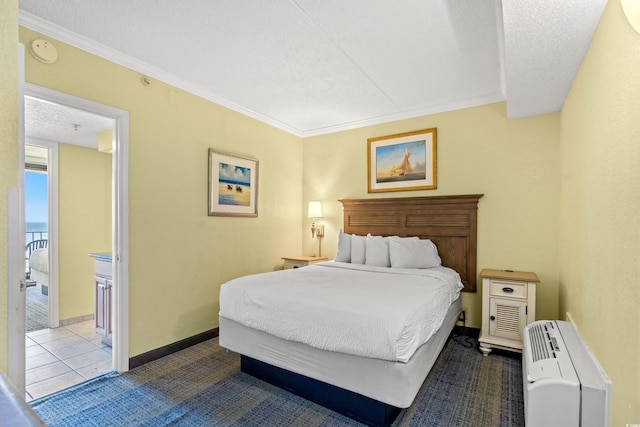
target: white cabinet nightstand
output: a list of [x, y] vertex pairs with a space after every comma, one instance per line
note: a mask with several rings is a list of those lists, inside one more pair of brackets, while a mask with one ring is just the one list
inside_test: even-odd
[[298, 257], [283, 257], [284, 261], [284, 269], [298, 268], [306, 266], [315, 263], [319, 262], [328, 261], [328, 258], [324, 257], [317, 257], [302, 256]]
[[535, 273], [514, 271], [483, 269], [480, 275], [483, 284], [482, 297], [482, 327], [479, 340], [482, 353], [486, 356], [490, 353], [491, 347], [522, 352], [522, 335], [524, 327], [535, 320], [535, 306], [536, 284], [540, 281]]

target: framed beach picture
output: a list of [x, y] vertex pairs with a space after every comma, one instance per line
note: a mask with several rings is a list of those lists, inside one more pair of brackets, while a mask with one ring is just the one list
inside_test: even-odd
[[436, 128], [422, 130], [368, 139], [368, 193], [416, 190], [437, 189], [437, 175]]
[[257, 205], [258, 181], [258, 160], [219, 151], [209, 148], [209, 206], [208, 210], [209, 216], [233, 216], [258, 217]]

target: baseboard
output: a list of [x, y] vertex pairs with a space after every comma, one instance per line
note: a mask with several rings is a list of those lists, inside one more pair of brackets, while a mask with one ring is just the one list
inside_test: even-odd
[[92, 313], [88, 314], [60, 320], [58, 325], [62, 327], [85, 321], [94, 319], [94, 314]]
[[137, 367], [168, 355], [216, 337], [219, 335], [219, 328], [215, 328], [204, 332], [164, 346], [133, 357], [129, 359], [129, 369], [133, 369]]
[[[129, 369], [133, 369], [137, 367], [184, 349], [216, 337], [219, 335], [219, 328], [215, 328], [210, 330], [184, 339], [133, 357], [129, 359]], [[468, 327], [464, 327], [456, 325], [453, 330], [453, 334], [470, 336], [478, 339], [480, 333], [480, 329]]]

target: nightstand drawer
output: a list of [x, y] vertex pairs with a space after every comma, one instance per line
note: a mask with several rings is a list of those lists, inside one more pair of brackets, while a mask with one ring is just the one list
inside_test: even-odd
[[527, 284], [522, 282], [518, 282], [502, 280], [497, 280], [493, 279], [490, 283], [490, 294], [494, 296], [500, 296], [525, 299], [527, 297]]
[[285, 259], [284, 264], [284, 269], [298, 268], [303, 267], [309, 265], [309, 261], [297, 260], [291, 260]]

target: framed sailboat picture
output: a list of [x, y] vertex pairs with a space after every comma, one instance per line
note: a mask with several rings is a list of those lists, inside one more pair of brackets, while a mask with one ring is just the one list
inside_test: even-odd
[[432, 128], [387, 136], [377, 137], [368, 139], [368, 193], [383, 192], [437, 189], [437, 154], [436, 150], [437, 142], [436, 128]]
[[258, 169], [259, 162], [255, 159], [218, 151], [210, 148], [209, 153], [209, 195], [208, 200], [209, 204], [208, 211], [209, 216], [226, 216], [257, 217]]

